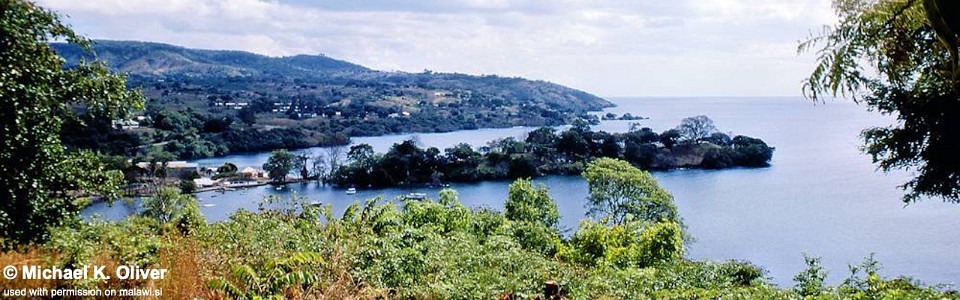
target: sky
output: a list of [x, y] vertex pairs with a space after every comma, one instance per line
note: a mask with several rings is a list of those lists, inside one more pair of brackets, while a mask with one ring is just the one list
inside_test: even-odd
[[517, 76], [562, 84], [604, 97], [633, 96], [801, 96], [801, 80], [813, 70], [814, 56], [796, 53], [797, 42], [836, 20], [828, 0], [383, 0], [37, 0], [38, 4], [59, 12], [78, 33], [94, 39], [134, 40], [160, 42], [193, 48], [241, 50], [272, 56], [320, 54], [385, 71], [420, 72], [426, 70], [484, 75]]

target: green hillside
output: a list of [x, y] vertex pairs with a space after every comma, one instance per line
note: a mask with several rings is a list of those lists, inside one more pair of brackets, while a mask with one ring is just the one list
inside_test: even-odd
[[[255, 151], [345, 143], [349, 137], [414, 132], [442, 132], [466, 129], [567, 124], [589, 112], [612, 106], [610, 102], [588, 93], [548, 82], [506, 77], [425, 72], [421, 73], [384, 72], [320, 55], [301, 55], [286, 57], [271, 57], [238, 51], [201, 50], [156, 43], [124, 41], [96, 41], [89, 52], [64, 44], [53, 44], [54, 50], [66, 59], [68, 67], [83, 59], [105, 61], [111, 69], [128, 74], [128, 85], [141, 89], [148, 100], [146, 110], [140, 119], [136, 145], [110, 145], [111, 149], [99, 149], [110, 153], [128, 152], [136, 146], [147, 144], [164, 144], [168, 150], [184, 158], [201, 157], [243, 151]], [[69, 142], [80, 147], [104, 147], [98, 138], [82, 132], [72, 132], [83, 141]]]

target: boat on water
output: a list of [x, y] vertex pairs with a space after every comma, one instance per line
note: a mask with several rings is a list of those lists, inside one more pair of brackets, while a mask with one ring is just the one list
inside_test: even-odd
[[234, 180], [228, 181], [225, 185], [221, 187], [220, 191], [231, 191], [237, 188], [252, 187], [262, 185], [262, 183], [256, 181], [242, 180]]
[[312, 201], [307, 205], [314, 207], [318, 207], [322, 206], [322, 202], [320, 201]]
[[206, 203], [201, 205], [203, 207], [212, 207], [216, 205], [212, 203]]
[[346, 194], [351, 195], [356, 194], [357, 192], [356, 188], [350, 188], [346, 190]]
[[423, 200], [427, 198], [427, 194], [426, 193], [412, 192], [414, 193], [410, 193], [404, 196], [404, 199], [413, 200]]

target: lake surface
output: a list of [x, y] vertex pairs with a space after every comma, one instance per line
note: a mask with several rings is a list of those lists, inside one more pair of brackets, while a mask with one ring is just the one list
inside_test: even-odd
[[[689, 258], [711, 260], [744, 259], [764, 267], [774, 282], [784, 287], [793, 286], [792, 277], [804, 268], [802, 253], [820, 257], [829, 272], [828, 282], [837, 283], [850, 275], [846, 265], [858, 263], [873, 252], [883, 266], [882, 275], [905, 275], [930, 283], [960, 284], [960, 220], [960, 206], [933, 199], [905, 206], [900, 200], [903, 192], [896, 187], [910, 178], [907, 172], [885, 174], [876, 170], [869, 157], [860, 152], [860, 131], [867, 127], [892, 125], [893, 117], [877, 115], [849, 102], [831, 102], [815, 105], [800, 98], [614, 98], [617, 107], [606, 110], [619, 114], [628, 112], [650, 118], [642, 121], [605, 121], [593, 129], [614, 132], [625, 132], [631, 123], [638, 122], [659, 132], [676, 126], [683, 118], [702, 114], [710, 116], [721, 131], [760, 137], [776, 149], [770, 168], [709, 171], [701, 170], [683, 170], [653, 173], [671, 193], [690, 232], [698, 241], [687, 246]], [[238, 209], [256, 210], [262, 198], [269, 195], [287, 196], [296, 195], [331, 204], [338, 213], [351, 203], [381, 195], [388, 199], [415, 191], [410, 189], [360, 190], [356, 195], [346, 195], [343, 190], [310, 183], [289, 185], [281, 190], [266, 186], [222, 194], [214, 192], [197, 194], [209, 221], [223, 220]], [[441, 149], [463, 142], [478, 146], [496, 138], [521, 137], [534, 128], [517, 127], [441, 133], [355, 138], [353, 143], [368, 143], [383, 152], [393, 143], [414, 137], [423, 146], [434, 146]], [[577, 176], [550, 176], [535, 180], [548, 186], [559, 206], [563, 226], [573, 231], [583, 216], [587, 189], [585, 182]], [[502, 210], [509, 181], [453, 185], [465, 205]], [[260, 166], [270, 154], [261, 153], [197, 160], [202, 166], [218, 166], [227, 160], [241, 166]], [[99, 213], [110, 219], [120, 219], [137, 210], [136, 205], [116, 204], [113, 208], [100, 203], [87, 209], [86, 215]], [[439, 190], [417, 189], [435, 198]]]

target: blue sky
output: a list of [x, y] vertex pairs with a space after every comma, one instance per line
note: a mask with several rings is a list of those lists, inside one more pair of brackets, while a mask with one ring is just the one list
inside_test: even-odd
[[800, 96], [800, 81], [813, 68], [812, 54], [796, 55], [797, 41], [835, 20], [828, 0], [621, 0], [611, 1], [585, 0], [424, 0], [410, 1], [388, 0], [274, 0], [38, 0], [39, 4], [64, 14], [76, 31], [91, 38], [154, 41], [196, 48], [241, 50], [274, 56], [321, 53], [377, 69], [416, 72], [426, 70], [525, 77], [555, 82], [604, 96]]

